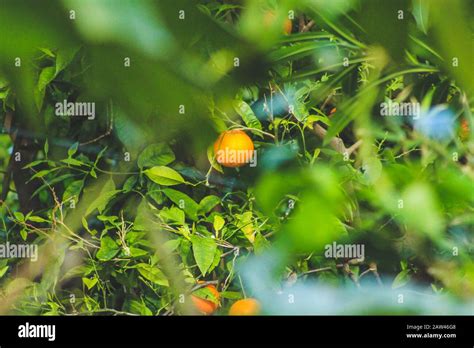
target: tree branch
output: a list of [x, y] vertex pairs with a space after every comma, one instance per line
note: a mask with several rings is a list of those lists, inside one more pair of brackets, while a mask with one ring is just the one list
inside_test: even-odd
[[310, 20], [310, 22], [309, 22], [302, 28], [301, 28], [300, 32], [302, 33], [307, 32], [313, 27], [315, 23], [314, 20]]
[[[344, 142], [341, 138], [337, 137], [333, 137], [330, 141], [330, 145], [333, 149], [342, 154], [350, 155], [360, 147], [363, 141], [359, 140], [347, 149], [344, 143]], [[327, 130], [323, 128], [323, 127], [316, 123], [315, 123], [313, 127], [313, 132], [319, 137], [323, 140], [327, 134]]]

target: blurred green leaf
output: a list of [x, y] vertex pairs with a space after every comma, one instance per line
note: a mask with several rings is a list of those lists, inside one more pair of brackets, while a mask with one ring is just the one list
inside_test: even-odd
[[423, 233], [432, 238], [439, 238], [444, 226], [444, 222], [442, 217], [437, 199], [429, 185], [422, 183], [413, 183], [403, 191], [402, 197], [404, 204], [400, 212], [404, 222], [406, 223], [418, 233]]
[[97, 284], [98, 280], [97, 278], [93, 278], [91, 279], [84, 277], [83, 276], [82, 280], [84, 284], [85, 284], [88, 289], [89, 290], [90, 290]]
[[408, 269], [404, 269], [406, 270], [402, 270], [394, 279], [392, 283], [392, 289], [396, 289], [404, 286], [409, 282], [411, 278], [410, 275], [410, 270]]
[[253, 224], [253, 215], [251, 211], [247, 211], [242, 214], [236, 214], [235, 217], [237, 222], [237, 226], [243, 233], [248, 240], [252, 243], [254, 242], [255, 238], [255, 230]]
[[187, 215], [193, 220], [197, 220], [197, 214], [199, 206], [193, 199], [184, 193], [179, 191], [168, 188], [161, 190], [165, 195], [179, 207], [184, 210]]
[[[262, 130], [262, 127], [260, 122], [249, 105], [245, 102], [241, 100], [235, 100], [233, 104], [235, 111], [241, 116], [247, 127]], [[261, 136], [261, 134], [257, 132], [255, 133]]]
[[199, 206], [199, 213], [203, 214], [207, 214], [208, 213], [221, 202], [220, 198], [214, 195], [210, 195], [205, 197], [200, 201]]
[[140, 263], [135, 266], [135, 268], [137, 268], [139, 272], [145, 279], [149, 280], [155, 284], [167, 287], [169, 286], [169, 282], [167, 278], [161, 270], [151, 265], [144, 263]]
[[[97, 196], [89, 205], [86, 211], [86, 215], [88, 215], [96, 209], [101, 213], [105, 208], [108, 203], [113, 196], [119, 191], [115, 190], [115, 185], [112, 179], [110, 177], [105, 183], [100, 192]], [[88, 191], [90, 188], [85, 189]]]
[[169, 164], [175, 160], [175, 156], [173, 152], [167, 144], [161, 143], [159, 144], [152, 144], [148, 146], [143, 150], [139, 156], [137, 161], [139, 168], [151, 167], [156, 166], [165, 166]]

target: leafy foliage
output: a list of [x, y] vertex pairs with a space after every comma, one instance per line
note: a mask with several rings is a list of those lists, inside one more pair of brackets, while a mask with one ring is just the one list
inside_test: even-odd
[[[373, 283], [396, 290], [416, 286], [430, 295], [444, 294], [470, 304], [474, 295], [473, 230], [474, 208], [473, 72], [468, 62], [473, 60], [468, 39], [472, 26], [465, 15], [473, 6], [459, 0], [436, 4], [423, 0], [381, 2], [348, 0], [334, 1], [124, 1], [118, 6], [107, 1], [69, 1], [60, 6], [34, 1], [5, 1], [0, 7], [0, 22], [4, 28], [0, 37], [0, 119], [5, 127], [0, 139], [0, 163], [3, 186], [0, 209], [0, 242], [39, 244], [39, 267], [26, 278], [21, 271], [30, 261], [0, 257], [0, 313], [81, 314], [107, 313], [148, 315], [196, 313], [190, 301], [181, 301], [183, 293], [217, 301], [204, 285], [216, 283], [221, 295], [219, 313], [225, 313], [234, 300], [249, 296], [264, 298], [259, 289], [240, 269], [260, 258], [279, 255], [267, 274], [254, 267], [258, 277], [270, 275], [268, 287], [279, 289], [314, 280], [339, 288], [350, 288], [361, 300], [354, 313], [378, 312], [377, 306], [367, 308], [358, 289]], [[213, 159], [212, 145], [221, 130], [243, 128], [256, 144], [257, 167], [223, 168]], [[422, 122], [409, 117], [382, 117], [380, 104], [409, 102], [421, 105]], [[63, 101], [95, 104], [95, 118], [58, 116], [54, 108]], [[325, 248], [333, 243], [365, 245], [365, 259], [324, 257]], [[283, 36], [281, 28], [288, 15], [292, 22], [292, 34]], [[268, 314], [282, 313], [269, 305], [262, 307]], [[440, 105], [447, 108], [444, 116], [431, 110]], [[273, 22], [261, 19], [271, 10]], [[18, 165], [14, 164], [16, 153], [22, 155]], [[78, 19], [66, 20], [73, 10]], [[423, 313], [424, 309], [405, 309]]]

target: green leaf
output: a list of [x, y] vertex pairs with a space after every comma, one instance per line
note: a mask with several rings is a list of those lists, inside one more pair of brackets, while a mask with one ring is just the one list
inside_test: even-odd
[[235, 215], [237, 222], [237, 227], [242, 230], [242, 231], [247, 239], [252, 243], [253, 243], [255, 239], [254, 228], [252, 220], [252, 212], [248, 211], [242, 214], [237, 214]]
[[123, 185], [122, 190], [126, 193], [131, 191], [136, 184], [137, 182], [137, 176], [132, 176], [128, 178]]
[[55, 75], [55, 68], [53, 67], [45, 67], [41, 72], [38, 79], [37, 88], [39, 90], [44, 90], [49, 83], [54, 79]]
[[72, 144], [68, 150], [68, 156], [70, 157], [72, 156], [77, 152], [79, 144], [78, 142], [74, 142], [76, 143]]
[[146, 238], [147, 232], [139, 232], [129, 231], [126, 235], [126, 239], [125, 237], [126, 242], [130, 245], [135, 245], [142, 244], [142, 242], [146, 242], [147, 240]]
[[215, 253], [214, 255], [214, 259], [211, 265], [208, 270], [208, 273], [212, 272], [219, 264], [221, 259], [222, 252], [221, 250], [217, 248]]
[[219, 301], [219, 300], [211, 290], [206, 287], [203, 287], [196, 290], [192, 293], [193, 295], [203, 299], [208, 300], [212, 302], [217, 304]]
[[145, 250], [138, 248], [134, 247], [130, 247], [130, 256], [135, 257], [139, 257], [143, 256], [148, 255], [148, 252]]
[[241, 293], [236, 291], [225, 291], [220, 293], [220, 297], [223, 298], [235, 300], [242, 299], [243, 297]]
[[80, 47], [70, 47], [68, 48], [62, 48], [57, 51], [56, 63], [55, 70], [56, 75], [68, 66], [70, 62], [71, 62], [78, 51]]
[[133, 301], [130, 301], [130, 309], [132, 313], [136, 313], [145, 316], [149, 316], [153, 315], [153, 313], [145, 304], [145, 303], [135, 300], [131, 300]]
[[[164, 199], [163, 194], [161, 190], [150, 190], [150, 187], [147, 192], [147, 196], [151, 197], [155, 203], [159, 205], [163, 204]], [[149, 182], [153, 185], [159, 186], [158, 185], [152, 182]]]
[[47, 48], [39, 47], [41, 48], [37, 48], [48, 56], [52, 58], [56, 57], [55, 56], [54, 52]]
[[2, 268], [0, 268], [0, 278], [4, 277], [3, 276], [7, 271], [9, 267], [8, 265]]
[[400, 219], [414, 230], [415, 233], [422, 233], [432, 238], [440, 237], [442, 232], [444, 229], [444, 220], [440, 208], [437, 197], [429, 185], [424, 183], [414, 183], [405, 189], [402, 195], [404, 205], [403, 209], [399, 209], [400, 215]]
[[178, 248], [181, 242], [181, 240], [179, 239], [173, 239], [169, 240], [163, 244], [164, 248], [170, 252], [172, 252]]
[[[0, 91], [0, 100], [6, 100], [10, 92], [10, 91], [11, 90], [7, 89], [3, 91]], [[0, 85], [0, 89], [2, 88]]]
[[139, 168], [143, 169], [144, 167], [165, 166], [174, 161], [175, 157], [174, 153], [168, 145], [163, 143], [157, 144], [152, 144], [146, 147], [141, 153], [138, 158], [137, 163]]
[[101, 246], [99, 250], [96, 255], [97, 258], [102, 261], [107, 261], [111, 259], [117, 254], [119, 250], [119, 246], [118, 245], [112, 238], [108, 236], [105, 236], [101, 238]]
[[47, 222], [49, 221], [41, 217], [37, 216], [29, 216], [27, 220], [29, 221], [38, 222]]
[[23, 167], [23, 169], [26, 169], [31, 168], [43, 163], [47, 163], [49, 161], [45, 160], [38, 160], [31, 162]]
[[261, 254], [266, 250], [270, 248], [271, 244], [259, 233], [257, 233], [255, 237], [254, 246], [254, 250], [256, 255]]
[[215, 157], [213, 146], [209, 146], [207, 150], [207, 157], [209, 162], [213, 168], [217, 171], [221, 173], [223, 173], [223, 171], [222, 167], [216, 160], [216, 155]]
[[26, 241], [28, 235], [28, 231], [27, 233], [26, 229], [22, 229], [20, 232], [20, 235], [23, 240]]
[[[235, 100], [233, 103], [234, 108], [236, 112], [240, 115], [242, 119], [245, 123], [247, 127], [262, 130], [262, 127], [260, 122], [249, 105], [244, 101], [242, 100]], [[258, 134], [259, 136], [263, 136], [258, 132], [254, 134]]]
[[47, 138], [46, 141], [45, 141], [43, 150], [46, 158], [47, 158], [49, 150], [49, 143]]
[[295, 44], [290, 46], [286, 46], [280, 47], [269, 54], [269, 59], [274, 62], [285, 60], [292, 60], [306, 56], [310, 55], [314, 55], [318, 50], [325, 48], [333, 47], [337, 47], [338, 43], [334, 42], [330, 42], [326, 40], [322, 41], [318, 40], [319, 41], [313, 40], [315, 41], [311, 41]]
[[50, 170], [52, 169], [44, 169], [46, 170], [42, 170], [36, 173], [31, 177], [30, 182], [33, 179], [37, 178], [41, 178], [53, 171], [54, 169]]
[[161, 191], [181, 209], [183, 209], [188, 216], [193, 220], [197, 220], [197, 213], [199, 206], [193, 199], [184, 193], [170, 188], [166, 188]]
[[209, 212], [216, 206], [221, 202], [220, 198], [214, 195], [210, 195], [205, 197], [200, 201], [199, 206], [199, 213], [203, 214], [207, 214]]
[[98, 280], [98, 279], [94, 277], [94, 278], [91, 279], [84, 277], [83, 276], [82, 280], [84, 284], [85, 284], [89, 291], [91, 289], [97, 284]]
[[363, 176], [366, 183], [368, 184], [372, 184], [376, 182], [380, 178], [383, 168], [380, 159], [374, 156], [375, 157], [371, 157], [364, 159], [362, 166], [363, 172], [364, 172]]
[[68, 158], [61, 160], [61, 162], [66, 164], [69, 165], [76, 166], [80, 166], [85, 165], [85, 163], [73, 158]]
[[151, 168], [144, 171], [145, 174], [149, 179], [158, 184], [166, 186], [170, 186], [180, 184], [185, 182], [184, 178], [180, 174], [174, 170], [168, 167], [164, 166], [156, 166]]
[[413, 0], [413, 7], [412, 12], [418, 27], [423, 33], [427, 34], [429, 23], [429, 0]]
[[34, 197], [40, 192], [49, 186], [53, 186], [55, 184], [59, 182], [61, 182], [69, 178], [71, 178], [75, 176], [74, 174], [65, 174], [54, 178], [48, 181], [48, 185], [46, 183], [45, 183], [36, 190], [32, 195], [32, 197]]
[[76, 180], [67, 186], [64, 192], [62, 200], [64, 202], [68, 201], [71, 197], [72, 199], [74, 196], [76, 201], [78, 199], [83, 187], [84, 181], [82, 180]]
[[309, 115], [309, 113], [306, 106], [304, 102], [302, 102], [299, 100], [294, 100], [293, 103], [293, 115], [301, 122], [307, 119]]
[[24, 214], [20, 212], [17, 211], [13, 213], [15, 217], [18, 221], [23, 222], [25, 219]]
[[158, 285], [169, 287], [169, 282], [167, 278], [162, 271], [155, 267], [145, 263], [140, 263], [135, 266], [138, 270], [141, 275], [148, 280]]
[[101, 213], [105, 208], [110, 199], [119, 191], [115, 190], [115, 185], [112, 179], [110, 178], [109, 178], [101, 190], [99, 194], [98, 192], [97, 198], [93, 201], [91, 203], [86, 211], [86, 215], [88, 215], [94, 211], [96, 209]]
[[98, 215], [97, 218], [100, 221], [104, 222], [108, 222], [113, 225], [116, 225], [117, 219], [118, 221], [118, 216], [112, 216], [102, 215]]
[[54, 80], [55, 76], [56, 76], [55, 67], [45, 67], [41, 72], [39, 76], [37, 85], [35, 90], [34, 91], [34, 97], [37, 108], [40, 110], [42, 109], [46, 86], [53, 80]]
[[142, 231], [147, 229], [150, 223], [151, 211], [149, 204], [146, 199], [142, 199], [137, 208], [135, 217], [134, 222], [134, 229], [137, 231]]
[[201, 237], [196, 235], [192, 235], [191, 239], [193, 247], [193, 251], [194, 257], [199, 268], [202, 274], [205, 275], [208, 270], [212, 264], [214, 260], [214, 256], [217, 248], [217, 245], [214, 239], [210, 237]]
[[172, 207], [168, 208], [166, 207], [161, 210], [159, 215], [167, 221], [171, 220], [172, 221], [177, 222], [182, 225], [185, 223], [185, 215], [184, 211], [176, 207]]
[[408, 269], [404, 269], [406, 270], [401, 271], [395, 278], [392, 284], [392, 289], [394, 289], [402, 287], [407, 284], [410, 280], [411, 278], [409, 272], [410, 274], [410, 270]]
[[[383, 77], [384, 78], [374, 78], [379, 75], [374, 76], [373, 81], [368, 83], [354, 96], [344, 102], [333, 116], [333, 121], [325, 136], [324, 144], [328, 144], [334, 136], [338, 134], [359, 115], [363, 115], [369, 112], [376, 100], [379, 86], [384, 83], [400, 76], [408, 74], [428, 72], [436, 71], [437, 69], [421, 67], [419, 68], [415, 68], [405, 69]], [[331, 79], [331, 84], [342, 78], [344, 73], [350, 69], [350, 67], [341, 72], [336, 78]]]
[[118, 108], [114, 108], [114, 131], [119, 139], [123, 144], [127, 144], [127, 147], [133, 159], [138, 155], [140, 150], [145, 144], [145, 138], [139, 126], [137, 126], [134, 120], [129, 117], [125, 112]]

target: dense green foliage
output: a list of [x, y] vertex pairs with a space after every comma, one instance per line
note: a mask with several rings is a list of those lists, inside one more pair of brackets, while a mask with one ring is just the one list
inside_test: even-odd
[[[315, 280], [337, 289], [347, 288], [356, 296], [365, 288], [390, 292], [413, 288], [429, 298], [443, 294], [456, 301], [472, 304], [474, 296], [474, 182], [472, 31], [472, 2], [456, 0], [324, 1], [136, 1], [78, 0], [48, 1], [0, 0], [0, 119], [4, 128], [0, 138], [0, 176], [3, 182], [0, 210], [0, 242], [39, 244], [38, 262], [12, 258], [0, 259], [0, 313], [47, 314], [108, 313], [152, 315], [195, 313], [186, 296], [200, 288], [195, 295], [217, 301], [203, 286], [214, 283], [221, 293], [219, 314], [225, 314], [236, 299], [254, 296], [265, 304], [273, 299], [240, 272], [240, 266], [277, 254], [269, 288], [287, 288]], [[254, 142], [258, 159], [256, 167], [224, 168], [215, 161], [212, 146], [219, 133], [228, 129], [244, 129]], [[95, 102], [95, 118], [57, 116], [57, 102]], [[323, 252], [333, 242], [365, 245], [365, 258], [326, 258]], [[421, 105], [421, 118], [382, 115], [380, 104], [388, 101]], [[354, 313], [376, 313], [382, 309], [366, 305], [362, 294], [359, 308], [350, 309]], [[282, 29], [287, 15], [292, 21], [292, 34], [284, 35]], [[264, 304], [263, 313], [285, 313]], [[427, 308], [402, 308], [403, 312], [424, 312]], [[389, 312], [397, 312], [395, 296]], [[325, 308], [313, 313], [337, 311]], [[272, 21], [264, 20], [270, 10]]]

